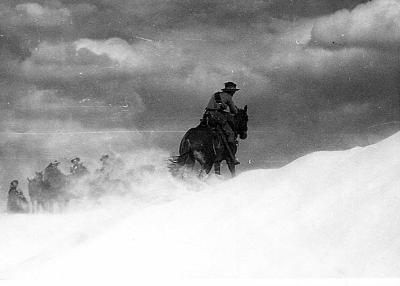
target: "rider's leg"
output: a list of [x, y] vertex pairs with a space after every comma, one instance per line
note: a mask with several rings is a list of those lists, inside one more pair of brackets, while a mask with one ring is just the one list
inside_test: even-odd
[[234, 133], [229, 124], [227, 124], [224, 126], [224, 130], [227, 136], [227, 147], [229, 148], [228, 153], [230, 155], [232, 163], [235, 165], [240, 164], [240, 162], [236, 159], [235, 155], [236, 151], [236, 142]]

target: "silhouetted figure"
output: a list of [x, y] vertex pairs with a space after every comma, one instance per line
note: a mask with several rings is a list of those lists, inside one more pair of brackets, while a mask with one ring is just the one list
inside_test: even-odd
[[48, 206], [46, 208], [50, 211], [54, 211], [54, 206], [56, 202], [60, 208], [64, 208], [69, 201], [71, 196], [67, 193], [68, 177], [64, 174], [63, 174], [57, 166], [61, 163], [57, 160], [50, 163], [45, 169], [43, 175], [44, 188], [42, 190], [42, 195]]
[[18, 188], [18, 180], [13, 180], [10, 185], [10, 189], [8, 194], [7, 211], [11, 213], [25, 213], [29, 211], [28, 202], [23, 193]]
[[105, 154], [101, 156], [100, 160], [102, 165], [100, 169], [97, 170], [98, 172], [103, 173], [109, 168], [110, 164], [110, 156], [107, 154]]
[[117, 173], [124, 169], [124, 164], [122, 160], [113, 155], [104, 154], [100, 159], [101, 164], [100, 168], [96, 170], [96, 173], [103, 177], [103, 178], [108, 180], [112, 178], [114, 173]]
[[78, 178], [83, 176], [89, 173], [86, 167], [82, 165], [84, 164], [80, 162], [80, 158], [77, 157], [71, 160], [72, 165], [70, 168], [70, 172], [74, 177], [78, 177]]

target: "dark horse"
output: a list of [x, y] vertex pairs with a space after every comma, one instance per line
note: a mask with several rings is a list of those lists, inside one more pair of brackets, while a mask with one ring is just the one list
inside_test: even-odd
[[29, 194], [31, 202], [31, 212], [38, 212], [42, 209], [44, 211], [53, 211], [55, 203], [63, 204], [63, 197], [65, 192], [65, 188], [67, 184], [66, 176], [57, 168], [57, 164], [51, 163], [45, 168], [44, 172], [35, 172], [35, 178], [31, 179], [28, 178], [28, 186]]
[[[193, 169], [196, 161], [200, 164], [201, 168], [200, 175], [204, 172], [208, 174], [214, 164], [215, 173], [220, 175], [220, 163], [225, 160], [227, 163], [232, 176], [235, 176], [235, 165], [233, 164], [225, 146], [221, 128], [212, 129], [203, 122], [196, 127], [189, 129], [181, 140], [179, 151], [179, 156], [173, 157], [170, 161], [169, 169], [173, 175], [178, 175], [180, 167], [185, 167]], [[242, 109], [238, 109], [238, 113], [233, 118], [233, 130], [235, 133], [235, 140], [238, 137], [243, 140], [247, 138], [247, 124], [248, 120], [247, 105]], [[235, 155], [237, 151], [237, 146], [232, 151]]]

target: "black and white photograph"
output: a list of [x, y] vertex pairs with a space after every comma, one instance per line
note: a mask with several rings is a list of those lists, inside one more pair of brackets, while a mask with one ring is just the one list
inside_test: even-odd
[[0, 282], [19, 282], [30, 285], [85, 283], [111, 285], [135, 284], [174, 285], [317, 285], [400, 285], [400, 198], [400, 0], [0, 0]]

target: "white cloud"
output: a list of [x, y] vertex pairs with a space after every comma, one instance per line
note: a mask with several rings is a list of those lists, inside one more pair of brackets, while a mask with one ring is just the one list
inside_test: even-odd
[[74, 106], [78, 105], [71, 99], [67, 98], [61, 98], [57, 96], [57, 90], [39, 90], [35, 88], [35, 89], [29, 91], [26, 95], [22, 97], [16, 102], [16, 106], [19, 111], [41, 112], [62, 111], [66, 107], [70, 106]]
[[124, 40], [117, 38], [113, 38], [105, 40], [101, 40], [81, 39], [73, 43], [77, 53], [82, 49], [88, 50], [94, 54], [99, 55], [105, 55], [112, 60], [122, 66], [131, 67], [137, 67], [143, 64], [144, 60], [145, 60], [143, 56]]
[[83, 16], [88, 15], [97, 11], [98, 10], [96, 6], [85, 3], [79, 3], [79, 4], [68, 6], [68, 7], [73, 15], [76, 16]]
[[69, 8], [52, 8], [43, 6], [37, 3], [25, 3], [16, 5], [14, 9], [7, 7], [3, 6], [0, 15], [3, 19], [4, 23], [7, 24], [19, 26], [29, 25], [46, 27], [59, 26], [65, 25], [70, 23], [71, 19], [71, 14]]
[[53, 43], [45, 41], [43, 41], [32, 51], [31, 56], [21, 63], [21, 67], [22, 71], [27, 78], [40, 80], [65, 79], [74, 79], [85, 78], [95, 76], [103, 76], [108, 74], [111, 72], [121, 72], [121, 69], [116, 61], [114, 61], [105, 53], [97, 54], [85, 48], [77, 49], [74, 43], [66, 42]]
[[394, 45], [400, 45], [400, 2], [396, 0], [375, 0], [357, 6], [352, 11], [346, 10], [341, 10], [331, 15], [321, 18], [316, 21], [312, 31], [312, 40], [317, 43], [329, 47], [357, 46], [360, 47], [375, 47], [388, 48]]
[[146, 73], [150, 72], [175, 71], [183, 66], [186, 59], [182, 53], [182, 49], [166, 42], [159, 42], [155, 43], [141, 42], [132, 44], [119, 38], [111, 38], [106, 40], [80, 39], [73, 42], [59, 42], [55, 43], [46, 41], [41, 42], [33, 49], [30, 57], [23, 61], [21, 67], [26, 77], [33, 79], [72, 79], [92, 77], [100, 77], [109, 75]]

